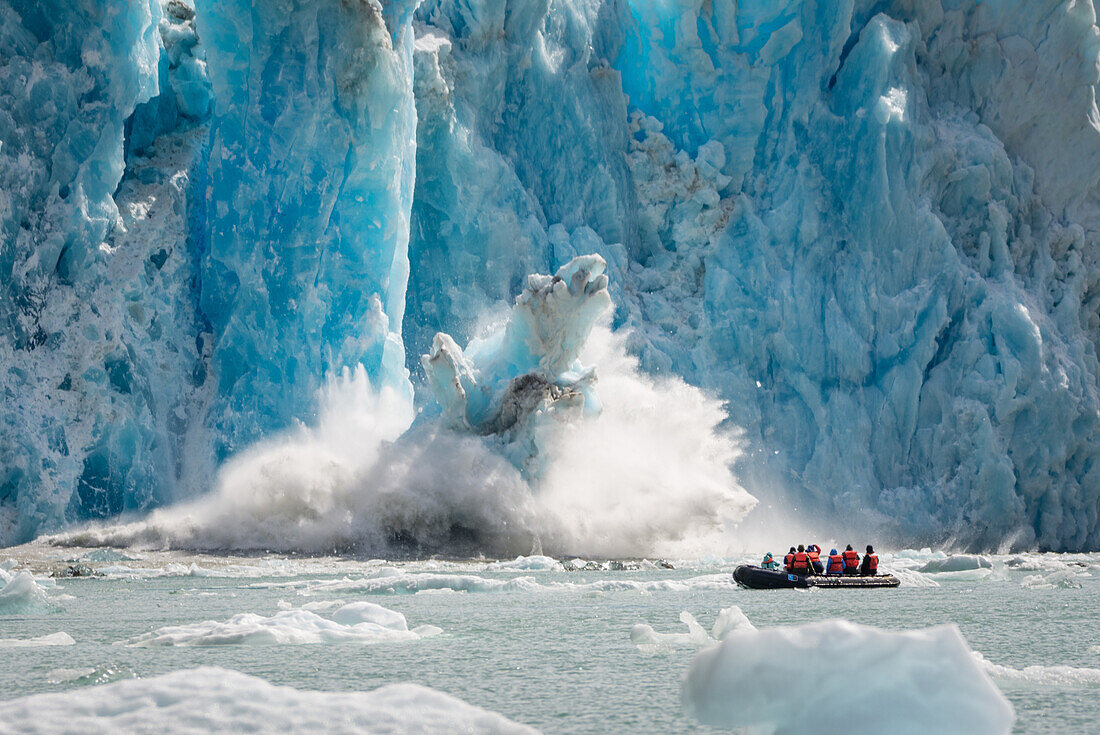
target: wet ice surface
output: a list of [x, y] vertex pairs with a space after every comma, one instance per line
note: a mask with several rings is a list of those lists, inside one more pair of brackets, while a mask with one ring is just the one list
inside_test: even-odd
[[[548, 733], [661, 732], [707, 731], [682, 711], [680, 682], [700, 649], [712, 644], [718, 612], [736, 605], [756, 629], [839, 618], [894, 631], [954, 622], [1017, 713], [1017, 733], [1085, 732], [1100, 719], [1100, 632], [1094, 609], [1100, 588], [1100, 555], [1015, 555], [986, 557], [991, 565], [960, 560], [933, 574], [917, 571], [939, 556], [931, 552], [882, 555], [883, 567], [899, 571], [904, 585], [896, 590], [749, 591], [736, 588], [728, 577], [740, 559], [673, 561], [674, 570], [643, 563], [637, 569], [568, 571], [546, 559], [396, 562], [331, 558], [241, 557], [29, 546], [0, 550], [0, 566], [10, 557], [9, 577], [28, 571], [49, 603], [20, 612], [0, 611], [0, 639], [28, 641], [65, 632], [75, 644], [6, 647], [0, 659], [0, 698], [10, 699], [207, 666], [229, 669], [302, 690], [336, 691], [367, 690], [398, 682], [419, 683]], [[345, 605], [368, 602], [403, 615], [409, 628], [428, 624], [443, 630], [437, 635], [390, 641], [290, 644], [142, 647], [114, 645], [164, 628], [226, 622], [242, 614], [271, 620], [288, 611], [309, 611], [296, 617], [323, 628], [322, 619], [347, 627], [358, 624], [337, 614]], [[81, 562], [104, 576], [51, 580], [47, 575]], [[703, 633], [681, 621], [686, 610]]]

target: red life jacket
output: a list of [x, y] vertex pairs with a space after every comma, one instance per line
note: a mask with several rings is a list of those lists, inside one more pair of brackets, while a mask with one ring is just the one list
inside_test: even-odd
[[812, 562], [820, 562], [820, 552], [814, 546], [814, 550], [808, 550], [808, 554]]
[[842, 554], [844, 564], [846, 568], [857, 569], [859, 565], [859, 554], [853, 550], [845, 550]]
[[829, 563], [827, 571], [830, 573], [840, 573], [843, 569], [843, 557], [839, 554], [829, 556]]
[[864, 559], [867, 565], [868, 570], [872, 572], [877, 572], [878, 562], [878, 557], [873, 553], [865, 555]]
[[804, 552], [797, 552], [793, 558], [790, 567], [791, 571], [808, 571], [810, 558], [808, 554]]
[[793, 558], [794, 554], [788, 553], [784, 558], [784, 565], [789, 571]]

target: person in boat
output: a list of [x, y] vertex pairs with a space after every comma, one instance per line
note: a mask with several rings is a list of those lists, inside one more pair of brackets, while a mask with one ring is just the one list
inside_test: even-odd
[[845, 551], [841, 554], [843, 562], [843, 574], [850, 575], [855, 575], [859, 574], [860, 560], [858, 553], [853, 550], [851, 545], [848, 544]]
[[779, 560], [774, 559], [772, 554], [769, 551], [765, 556], [761, 565], [762, 568], [770, 570], [778, 570], [780, 566]]
[[878, 558], [873, 549], [873, 545], [867, 545], [860, 569], [861, 576], [877, 576]]
[[811, 564], [814, 570], [818, 574], [822, 574], [824, 571], [824, 566], [820, 559], [820, 555], [821, 551], [820, 547], [815, 544], [811, 544], [806, 547], [806, 551], [810, 558]]
[[787, 554], [784, 558], [784, 569], [789, 572], [791, 571], [791, 563], [796, 552], [796, 548], [792, 546]]
[[799, 545], [792, 559], [788, 571], [792, 574], [807, 576], [816, 574], [809, 555], [806, 551], [803, 545]]
[[843, 573], [843, 558], [834, 547], [830, 552], [828, 559], [828, 565], [826, 570], [826, 574], [831, 575], [839, 575]]

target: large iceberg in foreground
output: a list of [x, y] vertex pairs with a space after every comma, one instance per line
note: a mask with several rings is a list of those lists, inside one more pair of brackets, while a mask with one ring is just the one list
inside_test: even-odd
[[721, 728], [753, 727], [776, 735], [811, 732], [827, 735], [876, 735], [887, 732], [903, 735], [1003, 735], [1010, 732], [1015, 717], [1011, 706], [986, 674], [955, 626], [943, 626], [917, 631], [891, 632], [838, 620], [801, 626], [759, 630], [741, 629], [728, 634], [720, 644], [698, 653], [684, 680], [683, 695], [685, 710], [703, 722]]
[[429, 688], [413, 684], [392, 684], [367, 692], [332, 692], [300, 690], [285, 686], [275, 686], [255, 677], [219, 668], [200, 668], [64, 692], [34, 695], [0, 703], [0, 719], [4, 729], [26, 735], [52, 735], [59, 732], [79, 732], [85, 735], [113, 735], [120, 732], [203, 733], [279, 732], [288, 735], [311, 735], [318, 732], [379, 735], [397, 733], [428, 735], [441, 732], [462, 732], [474, 735], [531, 735], [537, 731]]

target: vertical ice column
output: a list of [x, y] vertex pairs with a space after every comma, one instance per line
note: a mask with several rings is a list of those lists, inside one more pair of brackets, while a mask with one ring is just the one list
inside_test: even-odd
[[411, 76], [413, 0], [296, 0], [286, 3], [204, 0], [196, 3], [216, 101], [207, 163], [206, 218], [197, 235], [201, 278], [201, 307], [213, 332], [212, 369], [218, 381], [218, 398], [207, 419], [221, 438], [222, 455], [309, 412], [323, 374], [362, 362], [375, 384], [407, 385], [400, 331], [408, 272], [407, 250], [415, 157], [415, 120]]
[[110, 495], [102, 504], [122, 510], [127, 492], [140, 487], [146, 498], [158, 492], [150, 472], [156, 442], [145, 429], [146, 400], [129, 364], [127, 324], [118, 324], [102, 307], [121, 287], [114, 279], [118, 262], [128, 256], [107, 243], [120, 218], [113, 196], [124, 173], [124, 124], [137, 105], [157, 95], [160, 5], [156, 0], [95, 1], [15, 0], [0, 4], [0, 228], [0, 393], [4, 402], [0, 417], [0, 544], [25, 540], [41, 527], [60, 524], [72, 499], [81, 493]]

